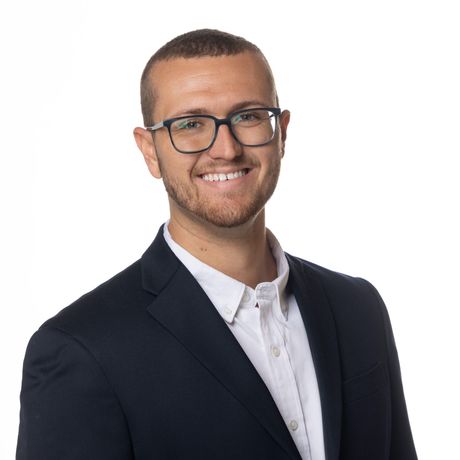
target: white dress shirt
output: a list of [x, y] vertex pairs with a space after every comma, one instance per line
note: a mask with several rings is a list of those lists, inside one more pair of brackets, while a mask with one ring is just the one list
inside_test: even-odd
[[239, 343], [266, 385], [282, 416], [303, 460], [325, 460], [321, 406], [318, 385], [307, 335], [295, 297], [286, 288], [289, 272], [287, 259], [278, 242], [271, 232], [267, 230], [268, 241], [277, 265], [277, 278], [271, 282], [261, 282], [253, 289], [205, 264], [193, 256], [173, 240], [168, 230], [168, 221], [164, 226], [164, 236], [169, 247], [195, 278], [220, 314]]

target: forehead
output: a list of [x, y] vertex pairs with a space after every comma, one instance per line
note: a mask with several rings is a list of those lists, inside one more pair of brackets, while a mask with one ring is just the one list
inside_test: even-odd
[[234, 106], [246, 101], [251, 101], [270, 106], [275, 105], [275, 90], [270, 70], [264, 59], [256, 53], [246, 52], [231, 56], [188, 58], [178, 58], [157, 62], [153, 67], [149, 78], [155, 97], [155, 113], [158, 118], [175, 116], [183, 114], [192, 109], [204, 110], [210, 113], [223, 115]]

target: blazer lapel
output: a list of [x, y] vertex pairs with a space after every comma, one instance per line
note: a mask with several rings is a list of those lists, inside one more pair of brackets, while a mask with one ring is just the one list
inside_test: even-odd
[[194, 278], [172, 252], [165, 241], [160, 227], [157, 237], [142, 259], [142, 272], [144, 288], [158, 295], [148, 308], [149, 313], [159, 322], [205, 367], [211, 372], [222, 385], [227, 388], [281, 446], [291, 458], [300, 460], [300, 456], [284, 422], [266, 386], [239, 344], [209, 299]]
[[341, 430], [342, 404], [340, 360], [336, 329], [332, 312], [320, 281], [315, 274], [313, 270], [309, 270], [307, 266], [294, 257], [286, 254], [290, 268], [289, 286], [296, 298], [306, 328], [317, 376], [321, 402], [325, 448], [327, 460], [335, 460], [339, 458]]

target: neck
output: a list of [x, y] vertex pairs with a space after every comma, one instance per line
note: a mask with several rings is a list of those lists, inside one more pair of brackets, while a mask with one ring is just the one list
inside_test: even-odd
[[254, 288], [261, 282], [271, 281], [277, 277], [277, 268], [268, 243], [266, 233], [264, 209], [258, 215], [244, 225], [232, 228], [223, 228], [212, 226], [207, 223], [192, 221], [181, 216], [171, 215], [168, 228], [173, 240], [201, 261], [217, 270]]

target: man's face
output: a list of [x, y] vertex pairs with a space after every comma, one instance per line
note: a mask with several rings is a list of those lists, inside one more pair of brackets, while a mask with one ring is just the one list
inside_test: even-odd
[[[270, 144], [259, 147], [243, 147], [234, 139], [227, 126], [220, 126], [216, 140], [208, 150], [197, 154], [181, 154], [172, 147], [167, 128], [162, 128], [153, 134], [141, 128], [135, 130], [136, 141], [143, 154], [150, 171], [154, 177], [162, 177], [170, 200], [171, 218], [179, 215], [220, 227], [236, 227], [256, 218], [275, 189], [280, 171], [280, 161], [284, 152], [284, 144], [290, 112], [284, 111], [280, 117], [279, 128]], [[276, 94], [265, 64], [261, 57], [253, 53], [242, 53], [234, 56], [206, 57], [189, 59], [179, 58], [155, 64], [151, 77], [155, 95], [154, 118], [156, 122], [184, 115], [207, 114], [222, 118], [237, 110], [248, 108], [276, 106]], [[210, 174], [225, 174], [238, 173], [235, 177], [224, 181], [208, 181]]]

